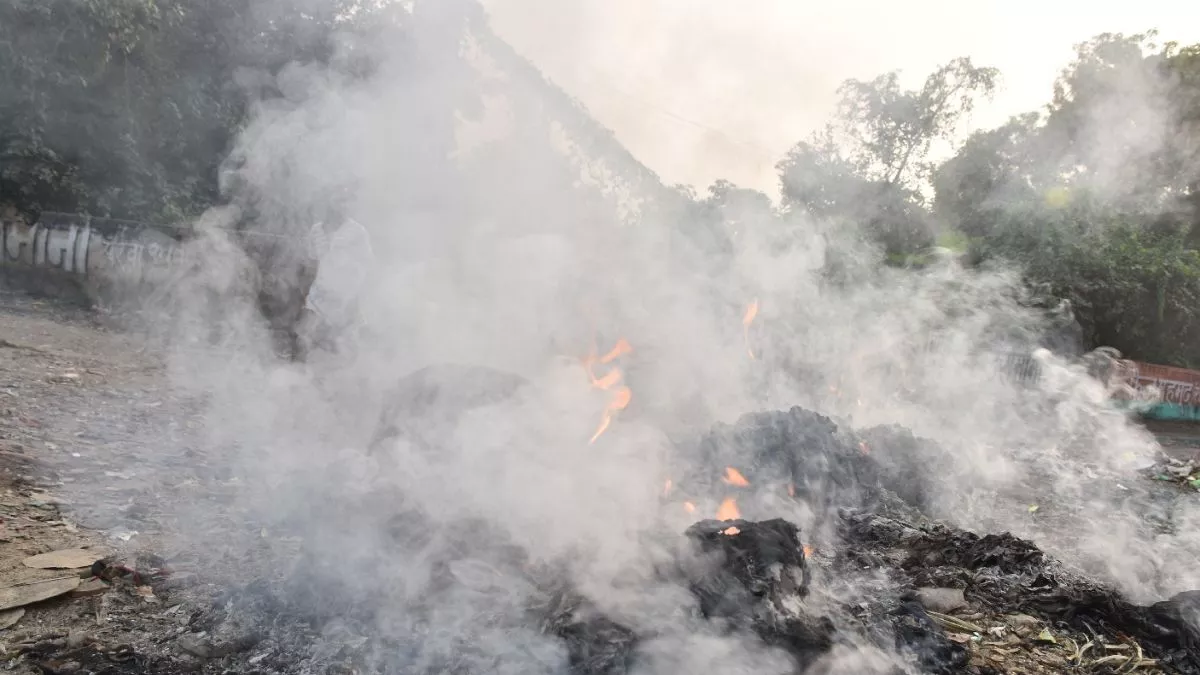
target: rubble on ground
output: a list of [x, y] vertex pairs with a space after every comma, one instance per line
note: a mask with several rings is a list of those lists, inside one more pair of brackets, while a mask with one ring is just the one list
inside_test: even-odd
[[1155, 463], [1144, 472], [1150, 479], [1173, 484], [1196, 491], [1200, 491], [1200, 462], [1193, 458], [1183, 459], [1170, 456], [1164, 453], [1158, 459]]
[[[646, 662], [655, 633], [573, 584], [570, 561], [537, 561], [504, 537], [502, 523], [433, 520], [393, 494], [369, 503], [360, 495], [325, 494], [304, 527], [262, 523], [236, 510], [239, 484], [217, 457], [147, 442], [180, 433], [161, 392], [139, 379], [143, 394], [90, 397], [117, 366], [81, 362], [37, 341], [38, 351], [22, 350], [15, 367], [28, 369], [0, 411], [6, 491], [0, 507], [8, 564], [22, 576], [0, 580], [0, 589], [60, 585], [64, 591], [0, 612], [0, 658], [13, 673], [238, 673], [501, 672], [515, 664], [494, 662], [496, 645], [544, 645], [549, 651], [520, 657], [563, 664], [577, 675], [630, 673]], [[663, 506], [678, 513], [678, 501], [736, 495], [748, 508], [790, 498], [811, 505], [819, 526], [836, 534], [811, 549], [816, 533], [772, 517], [717, 521], [698, 516], [690, 527], [660, 531], [658, 544], [675, 552], [647, 583], [668, 583], [686, 590], [670, 620], [681, 630], [748, 636], [818, 671], [845, 649], [873, 648], [918, 673], [1200, 673], [1200, 647], [1188, 614], [1197, 611], [1195, 593], [1141, 606], [1011, 534], [967, 532], [926, 518], [924, 477], [915, 460], [930, 452], [925, 441], [896, 426], [855, 432], [809, 410], [749, 414], [734, 424], [719, 426], [685, 448], [695, 472], [674, 477], [677, 492]], [[162, 535], [174, 526], [171, 499], [205, 503], [216, 515], [203, 532], [183, 532], [187, 547], [164, 544]], [[60, 429], [29, 402], [52, 400], [71, 411], [102, 411], [83, 426]], [[428, 633], [455, 625], [451, 610], [483, 612], [489, 619], [455, 635]], [[128, 409], [164, 421], [134, 444], [129, 440]], [[1173, 490], [1195, 478], [1195, 467], [1178, 466], [1150, 485]], [[371, 536], [376, 558], [349, 560], [357, 536]], [[404, 564], [430, 573], [406, 587], [396, 568]], [[727, 483], [724, 468], [736, 466], [747, 485]], [[85, 569], [59, 569], [99, 554], [103, 556]], [[322, 527], [343, 529], [342, 538], [316, 538]], [[54, 497], [65, 485], [72, 487], [72, 504]]]

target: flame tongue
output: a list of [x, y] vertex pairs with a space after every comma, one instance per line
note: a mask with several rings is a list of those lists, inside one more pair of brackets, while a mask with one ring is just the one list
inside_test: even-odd
[[[634, 348], [622, 337], [608, 353], [598, 358], [594, 346], [588, 356], [583, 359], [583, 364], [591, 385], [595, 388], [606, 391], [612, 390], [623, 381], [622, 371], [618, 368], [614, 367], [602, 377], [596, 377], [594, 367], [597, 363], [608, 364], [625, 355], [631, 353]], [[626, 386], [621, 386], [613, 391], [613, 396], [603, 412], [601, 422], [588, 443], [594, 443], [611, 425], [614, 415], [628, 406], [632, 398], [632, 391]]]
[[622, 377], [620, 369], [614, 368], [602, 377], [596, 377], [595, 368], [597, 364], [608, 365], [622, 356], [632, 353], [633, 349], [629, 342], [622, 337], [611, 350], [602, 356], [597, 357], [595, 345], [590, 349], [588, 354], [582, 361], [586, 372], [592, 385], [597, 388], [607, 390], [620, 381]]
[[759, 305], [756, 297], [748, 306], [743, 318], [743, 325], [747, 327], [751, 325], [756, 317], [759, 309]]
[[733, 520], [737, 520], [741, 518], [740, 512], [737, 506], [735, 498], [726, 498], [719, 507], [716, 515], [716, 519], [724, 521]]
[[630, 404], [632, 397], [632, 391], [627, 387], [622, 387], [615, 392], [612, 400], [608, 407], [609, 410], [614, 412], [623, 410]]
[[748, 356], [753, 360], [756, 358], [753, 350], [750, 344], [750, 339], [749, 330], [757, 315], [759, 310], [759, 305], [757, 297], [750, 303], [745, 312], [742, 320], [743, 326], [744, 340]]
[[618, 369], [614, 369], [602, 377], [598, 378], [592, 377], [592, 385], [597, 388], [603, 390], [609, 390], [622, 380], [622, 372]]
[[607, 364], [622, 356], [632, 353], [633, 349], [629, 342], [622, 337], [610, 351], [599, 359], [600, 364]]
[[627, 387], [621, 387], [615, 391], [612, 399], [604, 411], [601, 423], [599, 427], [588, 443], [594, 443], [609, 427], [615, 414], [628, 406], [632, 398], [632, 391]]
[[611, 424], [612, 419], [611, 415], [606, 413], [603, 417], [599, 426], [590, 439], [588, 444], [594, 444], [599, 437], [602, 436]]
[[741, 487], [748, 487], [750, 484], [748, 480], [736, 469], [732, 467], [726, 467], [725, 472], [724, 482], [730, 485]]

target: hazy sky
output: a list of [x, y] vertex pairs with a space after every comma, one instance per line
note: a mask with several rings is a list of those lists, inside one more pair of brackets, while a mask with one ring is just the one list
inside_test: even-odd
[[867, 79], [898, 68], [913, 86], [936, 66], [958, 56], [969, 56], [979, 65], [995, 66], [1002, 72], [1002, 90], [992, 103], [980, 107], [970, 123], [992, 127], [1011, 116], [1048, 103], [1057, 74], [1073, 57], [1073, 45], [1103, 32], [1133, 33], [1157, 27], [1160, 41], [1200, 42], [1200, 2], [1181, 0], [973, 0], [845, 0], [818, 3], [792, 0], [485, 0], [497, 31], [567, 91], [582, 101], [631, 151], [669, 183], [690, 183], [702, 189], [718, 177], [777, 193], [774, 165], [790, 146], [820, 126], [831, 112], [836, 86], [846, 78]]

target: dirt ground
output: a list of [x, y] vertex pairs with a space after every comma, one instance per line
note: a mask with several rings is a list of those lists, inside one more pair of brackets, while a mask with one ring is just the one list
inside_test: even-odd
[[[53, 301], [0, 290], [0, 588], [40, 589], [39, 580], [77, 578], [81, 586], [57, 597], [0, 614], [0, 625], [13, 624], [0, 632], [0, 655], [16, 673], [73, 672], [179, 672], [188, 656], [178, 663], [178, 636], [188, 632], [194, 604], [206, 604], [218, 588], [202, 583], [180, 534], [181, 504], [192, 514], [199, 503], [216, 519], [224, 519], [221, 496], [230, 494], [231, 477], [214, 458], [200, 455], [189, 446], [189, 434], [199, 427], [189, 402], [171, 396], [164, 383], [164, 364], [134, 336], [111, 327], [102, 315]], [[31, 556], [65, 549], [84, 549], [70, 565], [94, 559], [108, 564], [98, 581], [89, 569], [34, 569], [23, 562]], [[225, 521], [224, 526], [251, 531], [253, 523]], [[188, 541], [203, 541], [204, 537], [188, 531]], [[155, 663], [172, 660], [169, 670]], [[187, 528], [199, 521], [189, 517]]]
[[[166, 383], [165, 364], [148, 345], [99, 313], [51, 300], [0, 290], [0, 662], [14, 673], [300, 672], [285, 662], [290, 647], [267, 640], [252, 644], [214, 629], [214, 608], [250, 587], [218, 582], [239, 568], [243, 578], [255, 578], [261, 561], [279, 556], [257, 555], [255, 546], [285, 547], [295, 543], [237, 509], [238, 476], [211, 450], [199, 451], [200, 403], [173, 393]], [[1055, 672], [1084, 663], [1085, 637], [1055, 639], [1027, 617], [993, 617], [967, 610], [945, 620], [953, 639], [971, 643], [973, 662], [1010, 672]], [[1114, 637], [1111, 645], [1099, 640], [1088, 662], [1101, 658], [1115, 666], [1151, 673], [1154, 664]], [[65, 549], [75, 551], [68, 569], [39, 569], [29, 557]], [[28, 604], [19, 599], [51, 586], [52, 597]], [[313, 644], [302, 628], [287, 628], [298, 643]]]

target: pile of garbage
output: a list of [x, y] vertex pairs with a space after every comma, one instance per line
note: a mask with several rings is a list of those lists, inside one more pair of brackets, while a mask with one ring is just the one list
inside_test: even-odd
[[[666, 508], [728, 493], [730, 477], [724, 470], [736, 465], [748, 507], [759, 493], [803, 503], [814, 518], [806, 527], [826, 533], [819, 541], [784, 518], [701, 519], [682, 531], [662, 531], [653, 570], [629, 582], [630, 588], [678, 588], [665, 602], [674, 604], [650, 622], [612, 610], [573, 581], [571, 561], [538, 561], [507, 537], [503, 525], [483, 519], [436, 521], [399, 495], [348, 495], [345, 502], [325, 502], [312, 517], [327, 523], [334, 538], [301, 547], [294, 560], [263, 570], [251, 584], [194, 587], [190, 606], [205, 607], [180, 617], [181, 635], [154, 657], [140, 657], [137, 672], [348, 673], [527, 673], [530, 663], [546, 663], [545, 672], [604, 675], [654, 671], [655, 645], [664, 630], [738, 637], [784, 659], [793, 672], [933, 673], [1178, 673], [1200, 675], [1200, 592], [1188, 592], [1148, 606], [1131, 602], [1115, 589], [1055, 560], [1030, 542], [1006, 533], [978, 535], [925, 517], [927, 485], [920, 461], [929, 444], [896, 426], [853, 434], [821, 414], [797, 408], [751, 414], [684, 444], [689, 461]], [[427, 575], [409, 585], [395, 570], [418, 552]], [[364, 531], [371, 537], [371, 557], [347, 561]], [[871, 664], [845, 670], [846, 654], [874, 654]], [[496, 397], [463, 394], [464, 405], [484, 405]], [[490, 379], [508, 393], [522, 383]], [[430, 392], [411, 392], [413, 402], [428, 402]], [[385, 435], [404, 435], [404, 424], [395, 424]]]
[[[1192, 617], [1200, 608], [1200, 593], [1188, 593], [1148, 606], [1131, 603], [1117, 591], [1055, 561], [1030, 542], [1007, 534], [977, 534], [928, 520], [921, 513], [925, 485], [913, 461], [925, 442], [896, 427], [849, 435], [824, 416], [797, 407], [789, 411], [752, 414], [708, 433], [695, 444], [694, 475], [679, 478], [680, 498], [728, 489], [716, 469], [736, 461], [753, 468], [753, 479], [764, 486], [787, 484], [792, 499], [805, 501], [836, 532], [835, 543], [814, 551], [796, 525], [785, 520], [700, 520], [683, 532], [662, 534], [673, 555], [656, 567], [654, 583], [688, 589], [677, 610], [680, 623], [728, 635], [751, 635], [765, 647], [787, 655], [796, 673], [822, 671], [847, 651], [869, 649], [886, 656], [874, 672], [972, 673], [1171, 672], [1200, 674], [1200, 631]], [[392, 617], [389, 631], [379, 630], [384, 595], [352, 580], [338, 586], [338, 562], [315, 551], [274, 582], [263, 581], [229, 594], [194, 626], [206, 635], [225, 635], [216, 643], [245, 645], [248, 630], [255, 634], [254, 646], [238, 652], [260, 672], [488, 672], [497, 642], [528, 634], [558, 643], [574, 675], [601, 675], [636, 672], [649, 642], [656, 638], [625, 617], [606, 615], [595, 601], [572, 585], [567, 567], [532, 560], [494, 524], [480, 519], [434, 531], [418, 512], [399, 508], [371, 525], [386, 533], [396, 550], [421, 549], [436, 559], [421, 597], [407, 599], [402, 622]], [[466, 608], [488, 616], [488, 630], [432, 637], [422, 631], [445, 623], [444, 612]], [[237, 657], [222, 655], [205, 661], [212, 672], [236, 667]], [[388, 576], [386, 555], [378, 560], [380, 578]]]
[[1147, 470], [1148, 476], [1155, 480], [1175, 484], [1196, 491], [1200, 491], [1200, 463], [1195, 459], [1182, 459], [1163, 454], [1154, 465]]

